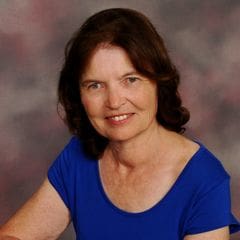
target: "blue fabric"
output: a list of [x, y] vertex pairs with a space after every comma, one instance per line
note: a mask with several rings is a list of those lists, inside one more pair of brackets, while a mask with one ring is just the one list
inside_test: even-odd
[[199, 233], [216, 229], [229, 225], [231, 234], [240, 230], [240, 225], [234, 217], [231, 212], [229, 185], [230, 178], [219, 161], [201, 144], [199, 149], [188, 163], [172, 187], [162, 200], [148, 210], [138, 213], [133, 213], [127, 212], [116, 207], [108, 198], [103, 189], [100, 178], [97, 160], [87, 158], [83, 153], [80, 141], [74, 136], [51, 166], [48, 172], [48, 179], [57, 191], [70, 211], [77, 237], [80, 240], [128, 240], [132, 239], [145, 240], [161, 239], [168, 240], [178, 240], [183, 239], [185, 235]]

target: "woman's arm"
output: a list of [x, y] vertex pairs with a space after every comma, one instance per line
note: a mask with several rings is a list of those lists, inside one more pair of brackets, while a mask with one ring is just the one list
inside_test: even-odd
[[185, 240], [228, 240], [230, 239], [229, 232], [229, 227], [225, 227], [214, 230], [198, 234], [188, 235], [183, 239]]
[[15, 237], [3, 235], [4, 236], [0, 236], [0, 240], [20, 240], [20, 239]]
[[49, 239], [56, 239], [64, 230], [68, 225], [70, 221], [70, 214], [68, 209], [56, 191], [47, 179], [46, 179], [40, 188], [16, 213], [9, 221], [0, 228], [0, 240], [15, 240], [19, 239], [24, 240], [29, 240], [36, 239], [40, 240]]

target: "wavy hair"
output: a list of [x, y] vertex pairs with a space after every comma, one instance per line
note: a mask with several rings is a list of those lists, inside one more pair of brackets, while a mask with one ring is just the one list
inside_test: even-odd
[[60, 74], [58, 89], [58, 106], [62, 105], [65, 113], [62, 118], [67, 125], [71, 133], [77, 136], [81, 139], [86, 153], [97, 159], [103, 152], [108, 143], [108, 139], [102, 136], [94, 129], [89, 120], [81, 102], [80, 91], [80, 87], [81, 77], [87, 66], [95, 49], [102, 43], [106, 43], [111, 45], [120, 47], [126, 51], [135, 69], [141, 74], [156, 82], [157, 84], [158, 108], [156, 117], [159, 124], [168, 129], [180, 133], [184, 132], [185, 128], [183, 126], [190, 118], [189, 110], [182, 106], [182, 101], [179, 94], [178, 89], [180, 78], [178, 71], [171, 61], [162, 38], [147, 17], [135, 10], [122, 8], [114, 8], [101, 11], [95, 14], [86, 20], [66, 45], [65, 52], [65, 61]]

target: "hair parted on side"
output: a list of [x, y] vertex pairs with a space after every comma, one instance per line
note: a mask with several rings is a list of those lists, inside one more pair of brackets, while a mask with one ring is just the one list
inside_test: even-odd
[[190, 116], [189, 111], [183, 105], [178, 91], [178, 87], [180, 79], [179, 73], [171, 61], [163, 41], [161, 37], [146, 16], [132, 9], [118, 8], [114, 8], [101, 11], [88, 18], [67, 44], [65, 51], [65, 61], [60, 74], [58, 89], [58, 103], [63, 106], [65, 113], [64, 120], [68, 127], [71, 133], [79, 137], [83, 143], [84, 149], [89, 155], [95, 158], [99, 157], [103, 152], [109, 140], [98, 134], [91, 124], [81, 102], [80, 91], [80, 86], [81, 78], [89, 62], [94, 51], [100, 44], [105, 43], [120, 47], [125, 50], [136, 70], [141, 74], [156, 82], [157, 86], [158, 103], [157, 118], [158, 123], [167, 129], [180, 133], [184, 132], [184, 124], [189, 120]]

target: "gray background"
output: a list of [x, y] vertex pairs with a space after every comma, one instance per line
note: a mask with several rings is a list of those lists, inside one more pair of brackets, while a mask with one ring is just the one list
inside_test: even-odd
[[[164, 38], [171, 56], [181, 73], [182, 80], [181, 91], [185, 104], [191, 111], [191, 120], [188, 125], [186, 134], [201, 141], [220, 158], [223, 164], [232, 177], [232, 201], [234, 214], [240, 219], [240, 194], [239, 190], [240, 170], [239, 124], [240, 86], [240, 56], [239, 51], [240, 29], [240, 0], [185, 0], [177, 1], [165, 0], [135, 1], [131, 0], [113, 1], [42, 0], [0, 0], [0, 140], [0, 225], [23, 204], [39, 186], [45, 177], [49, 166], [69, 139], [69, 135], [66, 128], [59, 118], [56, 112], [56, 90], [58, 74], [63, 60], [63, 49], [67, 40], [80, 25], [86, 17], [102, 9], [113, 7], [127, 7], [142, 11], [150, 18]], [[75, 239], [71, 227], [60, 239]], [[239, 239], [240, 234], [235, 234], [231, 239]]]

